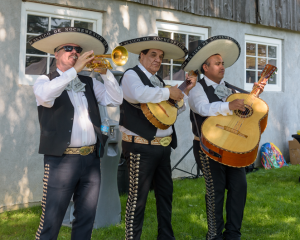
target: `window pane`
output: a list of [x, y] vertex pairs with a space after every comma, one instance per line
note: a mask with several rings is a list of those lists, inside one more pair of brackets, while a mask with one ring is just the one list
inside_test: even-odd
[[158, 32], [158, 36], [160, 37], [171, 38], [171, 32], [159, 31]]
[[189, 43], [195, 41], [200, 40], [200, 36], [197, 36], [189, 35], [188, 38]]
[[256, 81], [258, 82], [260, 79], [262, 71], [258, 71], [257, 73], [257, 77]]
[[37, 36], [27, 35], [26, 49], [26, 53], [29, 54], [33, 54], [46, 55], [47, 53], [40, 51], [30, 45], [29, 42], [32, 38], [36, 37]]
[[93, 30], [93, 23], [87, 22], [78, 21], [74, 21], [74, 27], [78, 27], [87, 29], [92, 30]]
[[182, 67], [178, 66], [173, 66], [173, 79], [171, 80], [177, 80], [184, 81], [185, 79], [185, 71], [180, 68]]
[[[47, 69], [47, 57], [39, 57], [27, 56], [26, 59], [26, 63], [25, 74], [36, 75], [48, 74]], [[50, 72], [52, 72], [56, 70], [56, 59], [54, 58], [50, 58], [49, 65]]]
[[185, 57], [175, 60], [173, 60], [173, 64], [180, 64], [180, 65], [184, 62], [185, 58]]
[[46, 73], [47, 67], [46, 68], [47, 63], [47, 57], [40, 57], [26, 56], [25, 74], [37, 75], [48, 74]]
[[277, 62], [276, 59], [268, 59], [268, 63], [274, 66], [277, 66]]
[[57, 66], [56, 68], [56, 59], [54, 58], [50, 58], [49, 65], [49, 71], [50, 73], [56, 70]]
[[175, 40], [181, 43], [185, 46], [186, 46], [186, 35], [184, 34], [174, 33], [174, 40]]
[[246, 69], [256, 69], [256, 58], [254, 57], [246, 57]]
[[51, 18], [51, 30], [64, 27], [71, 27], [71, 20], [65, 19], [55, 18]]
[[258, 47], [258, 56], [261, 56], [266, 57], [266, 45], [263, 45], [259, 44]]
[[258, 70], [263, 70], [265, 66], [267, 61], [266, 60], [268, 59], [264, 58], [258, 58]]
[[161, 77], [164, 80], [170, 80], [170, 65], [161, 65], [161, 66], [158, 72], [157, 71], [157, 75]]
[[30, 33], [40, 33], [38, 34], [44, 33], [48, 31], [49, 18], [47, 17], [36, 16], [32, 15], [28, 15], [27, 20], [27, 32]]
[[246, 83], [254, 83], [255, 81], [255, 77], [256, 71], [246, 71]]
[[255, 56], [256, 54], [256, 44], [252, 43], [246, 43], [246, 55], [250, 55]]
[[276, 58], [276, 54], [277, 48], [276, 46], [268, 46], [268, 57], [272, 58]]
[[277, 75], [275, 74], [274, 73], [273, 77], [268, 80], [268, 84], [272, 84], [276, 85], [277, 83]]

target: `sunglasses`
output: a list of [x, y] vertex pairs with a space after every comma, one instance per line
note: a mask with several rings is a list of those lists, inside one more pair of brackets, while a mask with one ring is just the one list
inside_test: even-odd
[[71, 46], [67, 45], [65, 46], [64, 46], [60, 48], [57, 50], [55, 51], [57, 52], [62, 49], [63, 49], [67, 52], [71, 52], [74, 48], [77, 53], [81, 53], [83, 49], [81, 47], [75, 46]]

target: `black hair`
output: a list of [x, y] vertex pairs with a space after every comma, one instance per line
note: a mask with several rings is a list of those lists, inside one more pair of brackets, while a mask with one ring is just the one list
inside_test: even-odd
[[138, 60], [142, 59], [141, 58], [141, 54], [142, 52], [145, 56], [149, 51], [151, 49], [145, 49], [144, 51], [143, 49], [139, 55]]
[[218, 54], [214, 54], [210, 56], [210, 57], [206, 59], [204, 63], [202, 64], [200, 69], [201, 73], [205, 75], [205, 70], [204, 72], [203, 65], [206, 64], [208, 66], [210, 66], [210, 62], [208, 60], [211, 56], [220, 55], [221, 57], [221, 55], [217, 53]]

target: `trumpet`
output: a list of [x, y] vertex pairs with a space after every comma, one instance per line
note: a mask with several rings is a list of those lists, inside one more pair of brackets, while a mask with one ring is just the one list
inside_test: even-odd
[[114, 48], [111, 54], [95, 55], [95, 57], [91, 62], [86, 65], [86, 67], [94, 70], [95, 72], [95, 69], [112, 69], [112, 67], [110, 63], [106, 58], [111, 58], [114, 64], [118, 66], [123, 66], [128, 60], [128, 52], [125, 47], [119, 46], [115, 48]]

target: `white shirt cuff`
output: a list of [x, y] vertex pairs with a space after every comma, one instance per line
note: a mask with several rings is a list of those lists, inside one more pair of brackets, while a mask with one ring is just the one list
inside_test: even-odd
[[113, 83], [115, 78], [112, 72], [108, 69], [107, 68], [107, 73], [105, 74], [100, 74], [103, 80], [104, 81], [108, 80], [109, 82]]
[[75, 67], [74, 69], [73, 67], [69, 69], [62, 74], [66, 75], [68, 80], [72, 80], [76, 78], [77, 74], [76, 69], [75, 71]]
[[161, 88], [161, 89], [163, 92], [163, 98], [164, 100], [168, 100], [170, 97], [170, 92], [168, 88]]
[[223, 102], [225, 103], [221, 103], [221, 111], [222, 115], [232, 115], [233, 113], [229, 108], [229, 102]]

